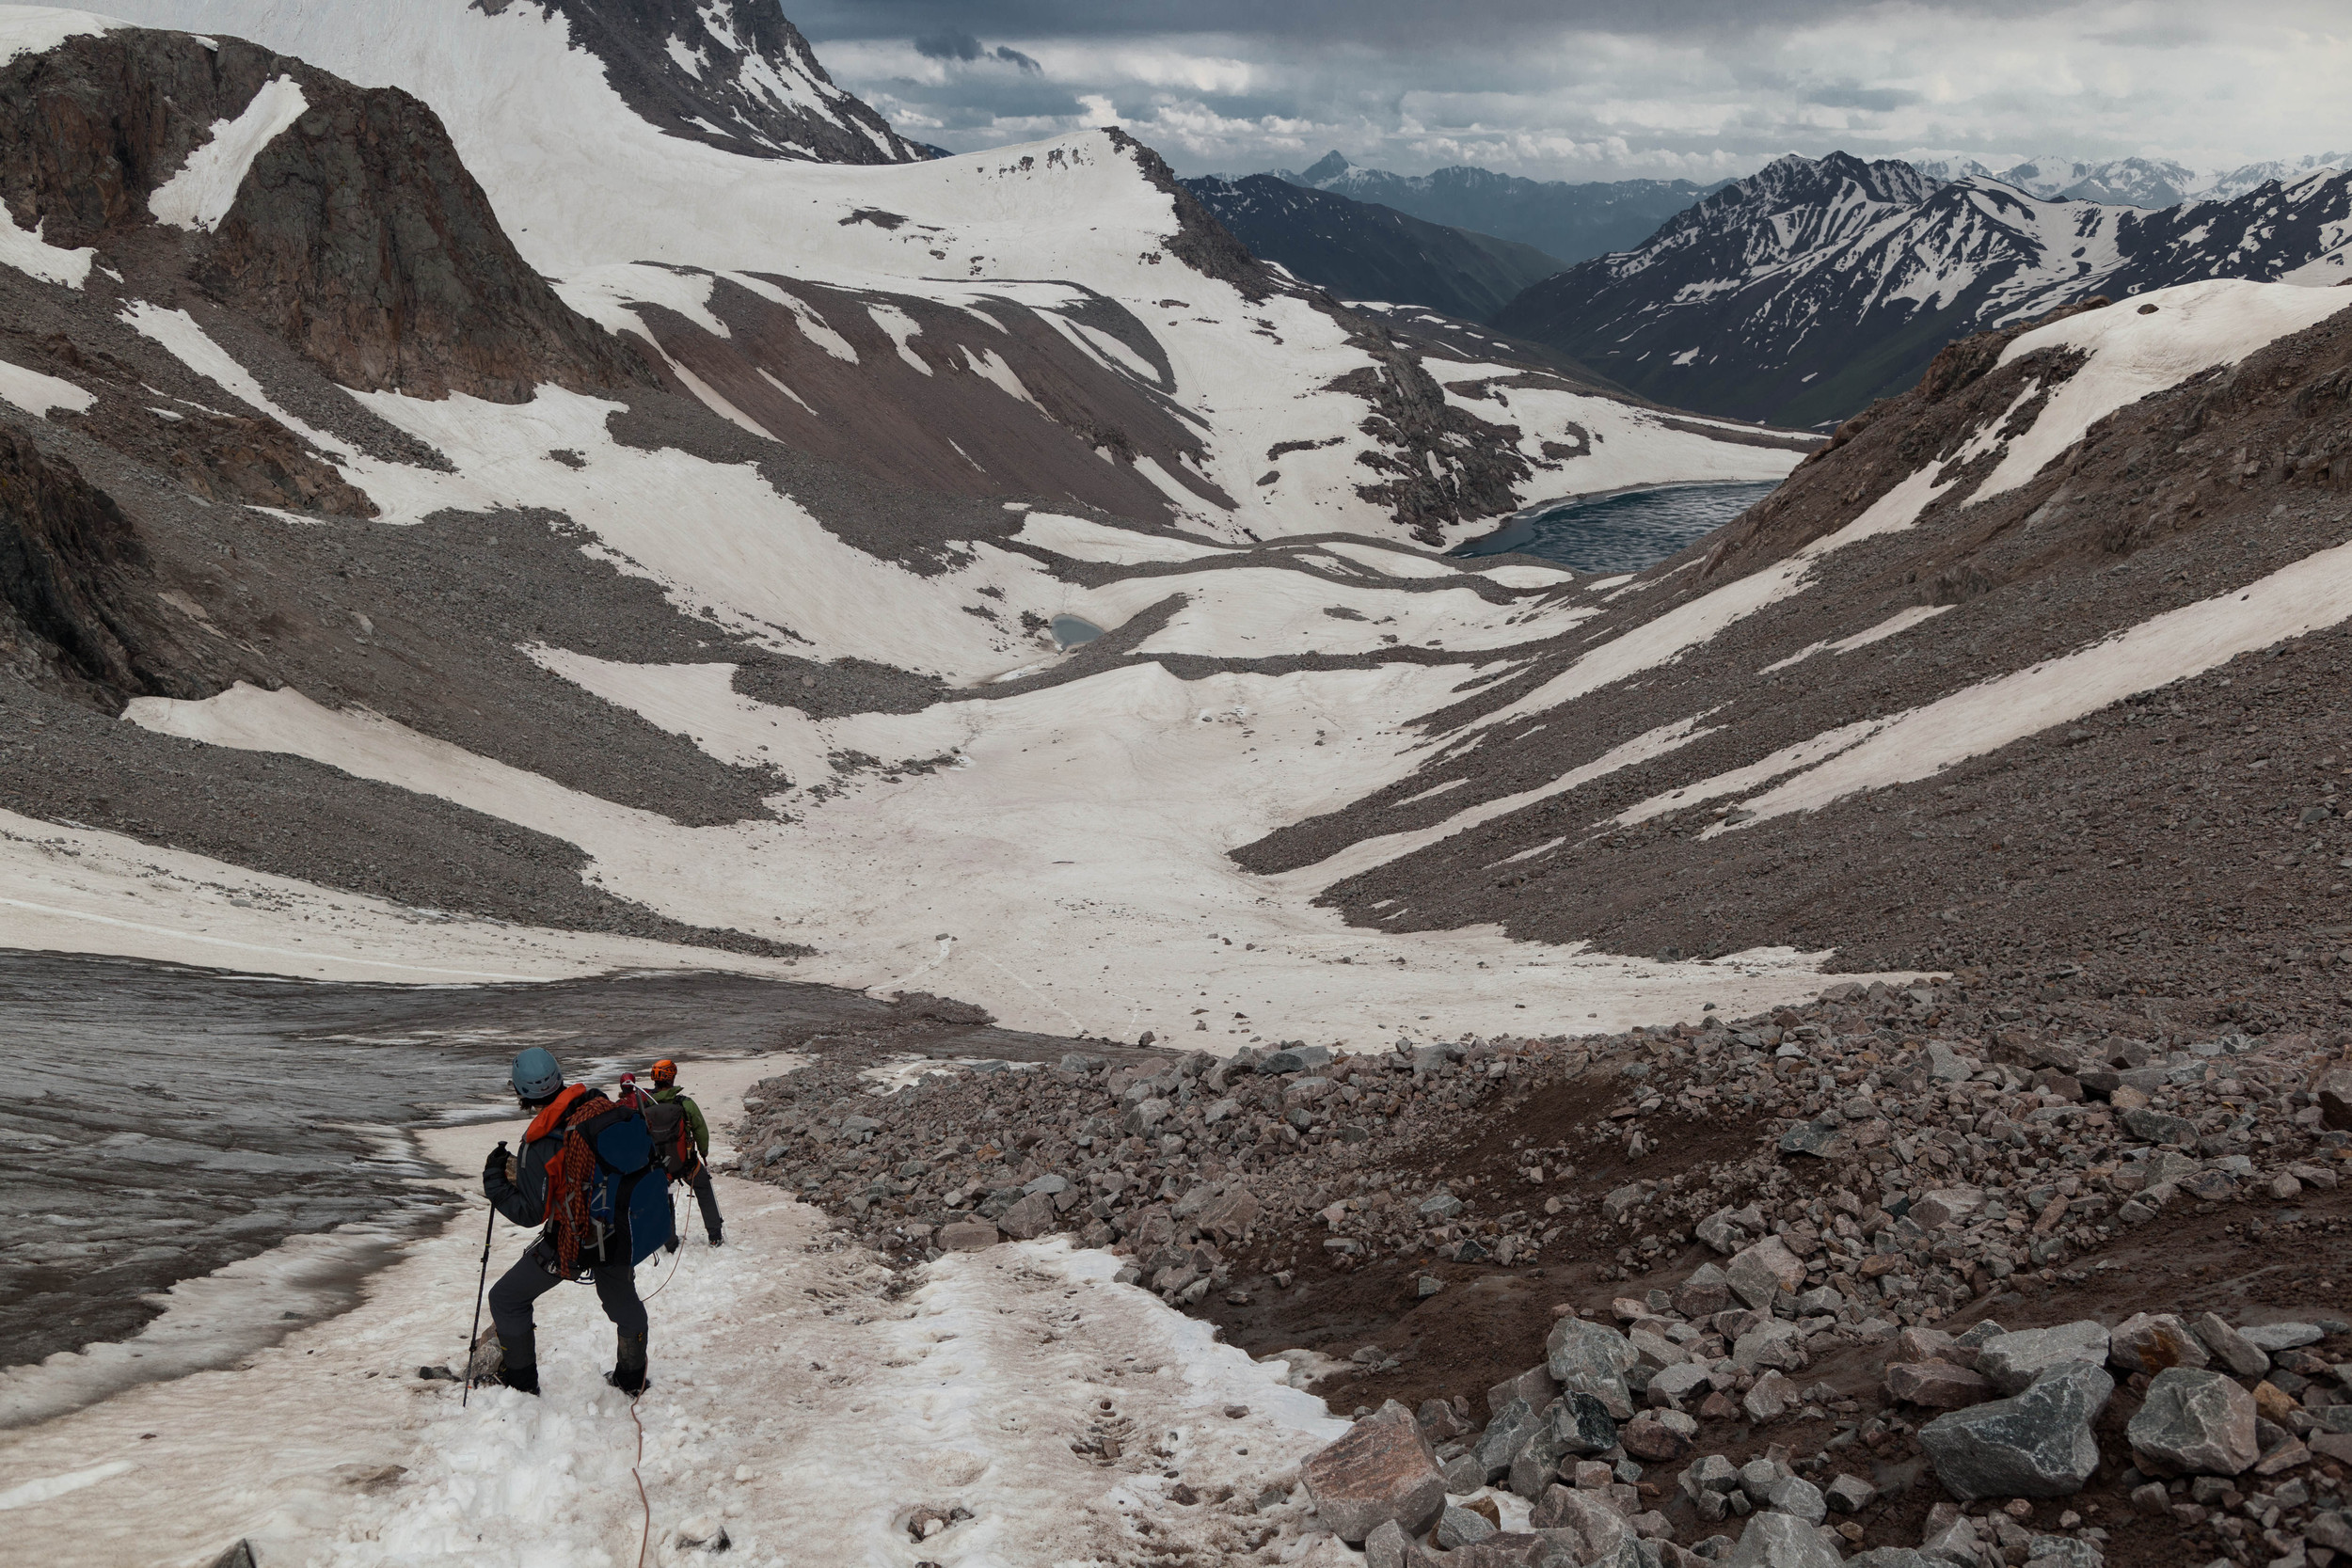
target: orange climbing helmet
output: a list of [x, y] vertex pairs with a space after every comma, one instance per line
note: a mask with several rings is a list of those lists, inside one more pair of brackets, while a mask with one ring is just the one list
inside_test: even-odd
[[658, 1086], [665, 1086], [675, 1082], [676, 1075], [676, 1067], [674, 1061], [664, 1058], [654, 1063], [650, 1070], [653, 1083]]

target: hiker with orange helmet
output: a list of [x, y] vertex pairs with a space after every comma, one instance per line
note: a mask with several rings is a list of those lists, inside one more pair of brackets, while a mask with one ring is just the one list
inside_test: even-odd
[[[698, 1156], [688, 1179], [697, 1198], [710, 1246], [723, 1245], [723, 1225], [707, 1164], [709, 1135], [707, 1121], [697, 1103], [676, 1085], [676, 1065], [670, 1059], [656, 1061], [650, 1072], [655, 1086], [651, 1099], [659, 1104], [676, 1103], [684, 1113]], [[678, 1240], [674, 1232], [667, 1245], [675, 1251]]]

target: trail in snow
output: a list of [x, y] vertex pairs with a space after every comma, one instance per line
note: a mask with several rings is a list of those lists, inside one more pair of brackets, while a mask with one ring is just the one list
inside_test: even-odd
[[[1140, 1290], [1110, 1282], [1116, 1259], [1053, 1241], [943, 1259], [894, 1297], [888, 1271], [828, 1232], [823, 1215], [769, 1187], [720, 1178], [729, 1245], [713, 1251], [697, 1239], [639, 1271], [652, 1317], [652, 1387], [639, 1406], [655, 1563], [686, 1559], [677, 1538], [726, 1528], [732, 1563], [910, 1563], [918, 1557], [967, 1565], [1143, 1561], [1186, 1546], [1210, 1560], [1241, 1555], [1299, 1516], [1287, 1504], [1260, 1515], [1248, 1502], [1343, 1425], [1284, 1383], [1286, 1365], [1259, 1365]], [[597, 1568], [634, 1563], [644, 1518], [630, 1474], [637, 1440], [624, 1400], [602, 1384], [613, 1339], [590, 1290], [563, 1288], [541, 1302], [544, 1398], [484, 1389], [462, 1410], [454, 1385], [415, 1378], [419, 1364], [453, 1364], [461, 1354], [476, 1285], [485, 1209], [477, 1196], [450, 1226], [373, 1280], [363, 1307], [255, 1354], [246, 1366], [139, 1388], [70, 1417], [0, 1437], [7, 1518], [58, 1565], [206, 1564], [235, 1538], [251, 1539], [262, 1561], [332, 1566], [508, 1563]], [[478, 1126], [432, 1135], [452, 1168], [470, 1169], [501, 1130]], [[767, 1062], [708, 1070], [702, 1085], [720, 1116]], [[907, 1515], [923, 1507], [970, 1514], [915, 1550]], [[491, 1256], [494, 1274], [518, 1254], [529, 1234], [501, 1223]], [[1168, 1496], [1180, 1478], [1204, 1500], [1182, 1506]]]

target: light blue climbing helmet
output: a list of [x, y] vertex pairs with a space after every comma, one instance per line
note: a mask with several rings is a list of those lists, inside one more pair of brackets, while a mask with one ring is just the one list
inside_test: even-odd
[[554, 1054], [544, 1047], [533, 1046], [523, 1051], [515, 1057], [511, 1078], [516, 1095], [526, 1101], [545, 1101], [552, 1099], [564, 1086], [563, 1069]]

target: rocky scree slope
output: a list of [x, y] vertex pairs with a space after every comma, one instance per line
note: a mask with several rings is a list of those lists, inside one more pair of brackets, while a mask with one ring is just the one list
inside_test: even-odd
[[1500, 920], [1509, 931], [1660, 957], [1713, 958], [1776, 942], [1838, 950], [1840, 964], [2059, 970], [2204, 1024], [2293, 1017], [2335, 997], [2334, 939], [2349, 932], [2341, 804], [2352, 746], [2338, 689], [2347, 649], [2334, 577], [2352, 522], [2344, 388], [2352, 384], [2352, 315], [2339, 312], [2236, 358], [2179, 350], [2207, 309], [2282, 309], [2286, 326], [2333, 305], [2332, 292], [2214, 282], [1955, 344], [1915, 389], [1854, 420], [1773, 495], [1711, 539], [1611, 592], [1555, 643], [1423, 723], [1431, 760], [1388, 789], [1237, 851], [1253, 870], [1350, 866], [1356, 847], [1397, 847], [1325, 895], [1383, 930]]
[[2147, 212], [2134, 206], [2041, 198], [1996, 182], [1967, 180], [1939, 185], [1906, 164], [1832, 154], [1818, 161], [1791, 155], [1707, 198], [1632, 249], [1593, 260], [1532, 288], [1493, 318], [1498, 328], [1553, 347], [1647, 398], [1711, 413], [1802, 427], [1841, 420], [1911, 384], [1947, 341], [2097, 295], [2120, 297], [2203, 278], [2343, 282], [2352, 230], [2352, 176], [2325, 170], [2232, 198]]
[[[2026, 975], [1971, 973], [1907, 989], [1842, 985], [1804, 1006], [1609, 1037], [1475, 1039], [1350, 1056], [1299, 1044], [1220, 1058], [1066, 1055], [1057, 1066], [939, 1064], [901, 1088], [819, 1066], [760, 1085], [738, 1135], [745, 1168], [824, 1204], [867, 1244], [901, 1262], [1061, 1231], [1129, 1258], [1128, 1277], [1204, 1316], [1336, 1402], [1357, 1401], [1358, 1430], [1304, 1468], [1326, 1526], [1380, 1554], [1427, 1550], [1462, 1564], [1610, 1561], [1621, 1537], [1645, 1560], [1834, 1563], [1857, 1545], [1878, 1568], [2034, 1561], [2190, 1563], [2346, 1549], [2344, 1473], [2352, 1452], [2352, 1325], [2328, 1315], [2352, 1258], [2352, 1073], [2342, 1031], [2208, 1034]], [[1499, 1495], [1534, 1505], [1534, 1540], [1496, 1532]]]

